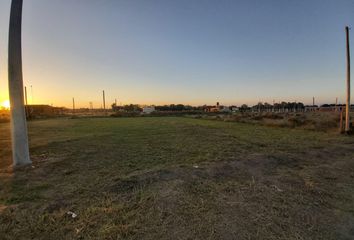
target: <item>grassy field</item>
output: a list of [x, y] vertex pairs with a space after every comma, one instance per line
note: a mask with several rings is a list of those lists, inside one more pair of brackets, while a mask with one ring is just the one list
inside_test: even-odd
[[[305, 130], [327, 132], [340, 132], [340, 112], [325, 112], [317, 111], [315, 112], [288, 112], [282, 113], [274, 112], [264, 112], [260, 113], [256, 112], [239, 112], [231, 114], [216, 114], [214, 115], [198, 114], [189, 117], [223, 121], [244, 123], [267, 126], [273, 127], [292, 128], [300, 129]], [[352, 120], [351, 123], [354, 127], [354, 112], [352, 112], [350, 119]], [[344, 131], [345, 120], [342, 127]], [[344, 120], [344, 114], [343, 117]]]
[[[0, 123], [0, 154], [1, 160], [0, 183], [0, 239], [354, 239], [354, 138], [333, 133], [329, 133], [252, 125], [242, 123], [171, 117], [152, 118], [108, 118], [44, 120], [29, 122], [30, 148], [33, 166], [12, 171], [10, 167], [10, 136], [8, 123]], [[74, 218], [67, 211], [73, 211], [78, 216]]]

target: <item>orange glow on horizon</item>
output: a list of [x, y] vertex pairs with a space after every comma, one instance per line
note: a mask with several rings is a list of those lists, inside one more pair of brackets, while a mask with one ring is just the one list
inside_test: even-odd
[[9, 108], [10, 110], [10, 101], [8, 100], [6, 100], [2, 102], [0, 106], [0, 107], [8, 110]]

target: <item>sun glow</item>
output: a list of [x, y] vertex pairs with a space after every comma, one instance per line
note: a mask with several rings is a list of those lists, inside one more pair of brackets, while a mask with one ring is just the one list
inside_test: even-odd
[[2, 102], [0, 106], [2, 108], [6, 109], [10, 109], [10, 101], [8, 100], [6, 100]]

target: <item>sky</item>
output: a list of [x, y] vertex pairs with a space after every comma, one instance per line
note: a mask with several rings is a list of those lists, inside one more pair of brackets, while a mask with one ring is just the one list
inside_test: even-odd
[[[77, 107], [89, 107], [89, 102], [93, 102], [93, 107], [102, 107], [102, 90], [106, 90], [106, 104], [112, 104], [115, 99], [121, 104], [163, 104], [178, 103], [194, 105], [213, 104], [217, 101], [225, 105], [254, 104], [258, 102], [300, 101], [310, 105], [314, 95], [317, 103], [333, 103], [338, 96], [340, 102], [345, 102], [346, 57], [344, 29], [346, 25], [354, 26], [354, 0], [170, 0], [24, 0], [22, 39], [24, 84], [28, 88], [28, 103], [71, 107], [73, 96]], [[8, 99], [7, 70], [7, 47], [10, 0], [0, 0], [0, 103]], [[354, 50], [354, 31], [350, 43]]]

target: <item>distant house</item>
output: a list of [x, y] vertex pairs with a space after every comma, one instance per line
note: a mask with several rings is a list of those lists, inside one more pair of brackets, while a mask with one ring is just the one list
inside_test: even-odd
[[155, 111], [155, 107], [153, 106], [145, 106], [144, 108], [143, 106], [143, 110], [142, 113], [147, 114], [149, 114]]
[[225, 112], [223, 113], [227, 112], [230, 112], [230, 110], [231, 112], [230, 107], [224, 106], [220, 106], [219, 108], [219, 112]]
[[217, 108], [213, 106], [209, 107], [204, 110], [207, 112], [219, 112], [219, 108]]
[[344, 110], [346, 109], [345, 105], [324, 105], [319, 107], [316, 105], [312, 106], [305, 106], [305, 112], [337, 112]]
[[205, 108], [205, 112], [229, 112], [231, 111], [230, 107], [220, 105], [218, 101], [216, 104], [216, 106], [206, 106]]
[[230, 106], [230, 110], [233, 112], [237, 112], [240, 111], [240, 108], [236, 106], [232, 106], [231, 108]]
[[314, 112], [319, 110], [319, 107], [316, 105], [312, 105], [310, 106], [305, 106], [305, 112]]
[[33, 118], [40, 117], [50, 117], [62, 115], [68, 110], [62, 107], [54, 107], [47, 105], [25, 105], [26, 113], [27, 113], [29, 117], [35, 117]]

